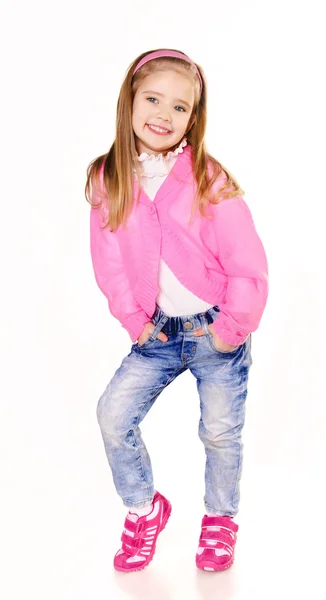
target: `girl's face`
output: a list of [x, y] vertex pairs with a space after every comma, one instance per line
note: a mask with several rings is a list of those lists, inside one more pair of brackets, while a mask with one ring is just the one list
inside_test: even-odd
[[191, 77], [184, 72], [172, 70], [163, 70], [150, 74], [142, 80], [135, 95], [133, 105], [132, 122], [138, 155], [144, 152], [156, 155], [166, 152], [181, 141], [187, 130], [194, 103], [195, 95], [194, 83]]

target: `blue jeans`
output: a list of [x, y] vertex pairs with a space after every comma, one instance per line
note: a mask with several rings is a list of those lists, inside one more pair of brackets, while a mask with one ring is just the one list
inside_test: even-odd
[[[246, 342], [232, 351], [222, 352], [215, 347], [213, 337], [208, 327], [220, 313], [217, 305], [205, 312], [187, 316], [169, 317], [157, 306], [152, 318], [155, 328], [148, 340], [141, 346], [136, 342], [115, 373], [98, 402], [97, 415], [108, 461], [112, 472], [115, 487], [125, 506], [131, 508], [142, 507], [152, 502], [154, 494], [153, 476], [150, 458], [141, 435], [139, 425], [162, 391], [181, 373], [189, 369], [196, 379], [200, 402], [199, 436], [204, 445], [206, 456], [204, 500], [206, 511], [218, 515], [234, 516], [238, 513], [239, 497], [239, 484], [242, 470], [243, 452], [241, 433], [244, 424], [248, 374], [251, 363], [251, 334]], [[170, 338], [166, 343], [156, 338], [161, 330]], [[194, 337], [193, 332], [202, 326], [205, 332], [204, 336]]]

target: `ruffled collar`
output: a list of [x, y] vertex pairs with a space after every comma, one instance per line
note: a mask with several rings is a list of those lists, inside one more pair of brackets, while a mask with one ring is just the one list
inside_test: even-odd
[[[162, 176], [167, 175], [173, 166], [179, 154], [183, 153], [183, 149], [187, 146], [187, 140], [185, 137], [174, 151], [169, 151], [165, 156], [161, 153], [157, 155], [151, 154], [150, 156], [148, 153], [144, 152], [137, 157], [139, 162], [141, 163], [142, 176], [149, 177]], [[136, 171], [134, 168], [134, 172]]]

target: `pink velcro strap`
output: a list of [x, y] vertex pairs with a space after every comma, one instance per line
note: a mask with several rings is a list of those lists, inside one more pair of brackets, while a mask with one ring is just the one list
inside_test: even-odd
[[231, 534], [226, 531], [222, 529], [220, 530], [202, 530], [200, 537], [200, 543], [205, 541], [206, 540], [214, 540], [217, 542], [219, 542], [227, 544], [234, 544], [234, 539]]
[[202, 520], [202, 527], [211, 527], [215, 526], [224, 527], [234, 532], [238, 532], [239, 526], [230, 518], [222, 516], [213, 516], [215, 517], [205, 515]]
[[207, 557], [207, 553], [212, 553], [214, 556], [215, 552], [215, 549], [219, 550], [223, 550], [223, 553], [228, 553], [226, 554], [232, 555], [234, 551], [234, 547], [229, 544], [221, 542], [217, 542], [213, 545], [204, 540], [205, 541], [200, 541], [200, 547], [205, 549], [206, 555]]
[[134, 522], [128, 519], [128, 517], [125, 519], [124, 528], [131, 532], [139, 534], [140, 533], [145, 529], [146, 523], [147, 522]]
[[141, 538], [135, 538], [128, 535], [124, 533], [122, 533], [121, 540], [123, 544], [130, 548], [134, 549], [138, 549], [142, 547], [145, 543], [145, 541]]

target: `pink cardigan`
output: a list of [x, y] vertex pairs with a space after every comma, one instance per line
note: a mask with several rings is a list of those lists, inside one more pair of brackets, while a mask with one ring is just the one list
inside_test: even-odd
[[[211, 219], [204, 217], [197, 210], [190, 226], [188, 226], [196, 185], [192, 170], [192, 148], [188, 145], [178, 159], [152, 201], [141, 191], [139, 204], [135, 202], [125, 230], [122, 225], [114, 232], [110, 232], [108, 227], [100, 228], [107, 213], [100, 208], [91, 208], [90, 231], [91, 255], [96, 281], [108, 301], [110, 313], [119, 320], [134, 342], [139, 338], [146, 322], [150, 321], [154, 312], [158, 291], [158, 269], [160, 255], [183, 285], [200, 298], [220, 308], [214, 327], [218, 335], [226, 342], [235, 346], [243, 343], [251, 332], [257, 329], [266, 304], [268, 292], [268, 267], [264, 248], [256, 231], [250, 211], [242, 197], [235, 197], [222, 201], [216, 205], [209, 204], [205, 214], [213, 215]], [[99, 202], [101, 190], [93, 190], [93, 202]], [[138, 184], [134, 181], [134, 198], [137, 198]]]

